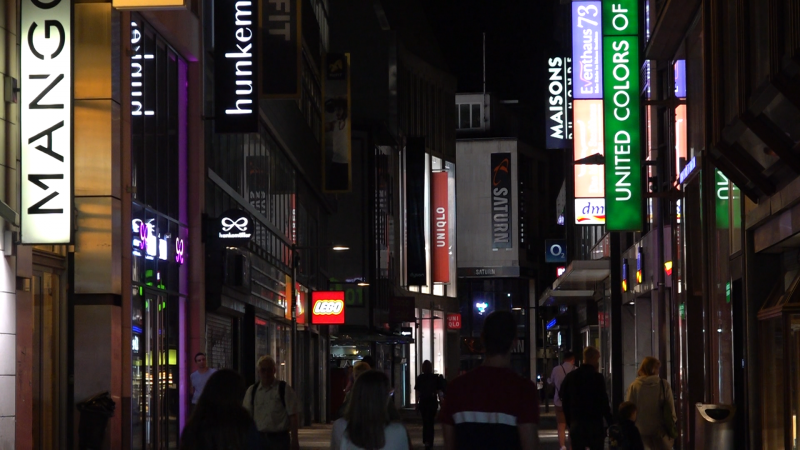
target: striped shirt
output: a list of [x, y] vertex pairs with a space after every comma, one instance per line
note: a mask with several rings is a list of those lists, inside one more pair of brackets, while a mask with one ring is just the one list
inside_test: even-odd
[[460, 450], [483, 449], [495, 448], [500, 449], [517, 449], [521, 447], [517, 428], [518, 424], [539, 423], [538, 395], [536, 386], [531, 380], [522, 378], [510, 369], [485, 366], [481, 366], [451, 381], [448, 386], [442, 414], [443, 423], [454, 426], [456, 433], [456, 448]]

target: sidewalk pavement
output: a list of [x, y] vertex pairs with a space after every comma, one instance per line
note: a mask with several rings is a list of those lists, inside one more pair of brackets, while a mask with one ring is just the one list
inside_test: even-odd
[[[299, 433], [300, 449], [305, 450], [329, 450], [332, 424], [313, 424], [312, 426], [301, 428]], [[547, 414], [542, 406], [540, 416], [540, 426], [539, 435], [543, 450], [558, 450], [557, 435], [555, 427], [555, 418], [552, 406]], [[408, 430], [415, 450], [423, 450], [422, 439], [422, 429], [421, 420], [415, 419], [419, 417], [414, 415], [413, 410], [400, 412], [404, 419], [404, 423]], [[437, 423], [435, 429], [434, 450], [444, 450], [441, 425]]]

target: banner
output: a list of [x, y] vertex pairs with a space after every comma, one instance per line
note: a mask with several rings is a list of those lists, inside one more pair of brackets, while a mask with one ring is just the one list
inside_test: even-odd
[[214, 5], [214, 25], [215, 35], [214, 66], [215, 112], [214, 129], [216, 133], [249, 133], [258, 131], [258, 98], [256, 62], [257, 32], [257, 25], [254, 21], [258, 18], [257, 3], [247, 0], [215, 0]]
[[425, 138], [408, 138], [406, 148], [406, 207], [407, 267], [407, 284], [414, 286], [427, 286], [427, 273], [425, 235], [425, 187], [426, 165]]
[[351, 166], [351, 121], [350, 117], [351, 109], [350, 93], [349, 54], [326, 54], [324, 66], [325, 70], [323, 80], [324, 114], [324, 123], [322, 141], [323, 165], [323, 191], [330, 193], [338, 193], [349, 192], [351, 188], [352, 171]]
[[260, 0], [261, 50], [259, 73], [261, 96], [267, 98], [299, 98], [301, 89], [302, 40], [301, 29], [301, 0]]
[[602, 45], [601, 26], [601, 1], [578, 1], [572, 3], [572, 52], [573, 69], [572, 73], [573, 81], [572, 86], [574, 99], [603, 99]]
[[638, 17], [637, 0], [625, 0], [607, 5], [609, 15], [605, 19], [604, 33], [605, 85], [605, 143], [607, 148], [605, 170], [605, 190], [606, 226], [608, 231], [641, 231], [643, 215], [641, 176], [640, 98], [638, 27]]
[[73, 209], [72, 169], [73, 160], [72, 133], [72, 47], [71, 30], [72, 2], [65, 0], [40, 1], [34, 0], [21, 0], [20, 69], [22, 88], [20, 92], [20, 120], [21, 240], [23, 244], [67, 244], [71, 242]]
[[567, 57], [548, 58], [548, 94], [546, 120], [546, 149], [560, 149], [569, 148], [572, 138], [572, 59]]
[[511, 153], [491, 153], [491, 203], [492, 207], [491, 211], [492, 231], [492, 248], [513, 248], [512, 199], [511, 164]]
[[433, 244], [432, 260], [433, 278], [433, 283], [449, 283], [450, 268], [449, 215], [448, 172], [436, 172], [431, 174], [432, 196], [432, 209], [431, 213]]

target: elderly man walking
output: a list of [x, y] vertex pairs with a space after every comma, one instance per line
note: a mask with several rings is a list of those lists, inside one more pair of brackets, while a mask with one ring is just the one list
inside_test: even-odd
[[243, 401], [243, 405], [252, 416], [265, 444], [264, 449], [289, 450], [299, 450], [298, 431], [299, 413], [300, 409], [296, 394], [286, 382], [276, 379], [276, 364], [272, 356], [264, 356], [259, 359], [257, 364], [259, 381], [248, 388]]

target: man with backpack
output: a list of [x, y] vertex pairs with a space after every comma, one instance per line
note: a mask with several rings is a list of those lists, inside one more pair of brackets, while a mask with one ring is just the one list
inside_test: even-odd
[[564, 355], [563, 363], [553, 368], [550, 378], [548, 379], [548, 383], [555, 385], [555, 393], [553, 401], [555, 408], [559, 446], [560, 450], [566, 450], [566, 419], [563, 410], [560, 392], [561, 385], [566, 375], [576, 369], [575, 364], [575, 357], [574, 353], [570, 351], [566, 351]]
[[291, 450], [299, 450], [298, 432], [300, 407], [295, 392], [287, 383], [276, 379], [276, 364], [272, 356], [262, 356], [257, 363], [259, 381], [248, 388], [243, 401], [243, 406], [251, 415], [261, 436], [264, 443], [264, 449]]

